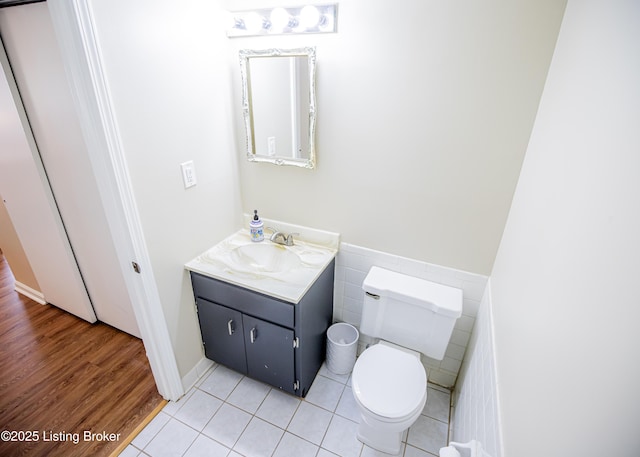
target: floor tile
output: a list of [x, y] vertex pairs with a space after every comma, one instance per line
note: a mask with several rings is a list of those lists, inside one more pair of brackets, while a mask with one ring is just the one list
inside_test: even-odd
[[303, 439], [286, 431], [272, 457], [315, 457], [318, 451], [319, 447]]
[[271, 456], [280, 441], [284, 432], [285, 431], [258, 418], [254, 417], [250, 422], [234, 447], [234, 450], [243, 455], [254, 457], [267, 457]]
[[271, 389], [271, 387], [259, 381], [254, 380], [245, 376], [238, 384], [227, 399], [227, 402], [244, 410], [252, 414], [255, 413]]
[[139, 456], [141, 451], [132, 445], [128, 445], [119, 455], [119, 457], [137, 457]]
[[320, 447], [322, 447], [343, 457], [358, 457], [362, 449], [363, 445], [357, 438], [357, 432], [358, 424], [354, 422], [337, 415], [334, 415]]
[[225, 401], [229, 395], [240, 381], [243, 377], [243, 375], [219, 364], [209, 375], [200, 386], [199, 389], [211, 394]]
[[402, 442], [400, 453], [396, 455], [385, 453], [381, 451], [372, 448], [364, 444], [360, 457], [396, 457], [403, 456], [404, 454], [406, 444]]
[[325, 410], [307, 402], [302, 402], [299, 407], [287, 429], [288, 431], [313, 443], [319, 445], [322, 441], [331, 420], [332, 414]]
[[410, 428], [407, 440], [408, 444], [434, 454], [438, 456], [439, 448], [447, 446], [448, 424], [441, 422], [426, 416], [421, 415]]
[[297, 409], [300, 404], [301, 400], [293, 396], [276, 389], [271, 390], [257, 411], [255, 415], [281, 428], [286, 429]]
[[348, 386], [343, 392], [335, 412], [339, 415], [355, 422], [360, 422], [360, 411], [354, 397], [352, 389]]
[[427, 388], [427, 401], [422, 414], [426, 415], [437, 420], [445, 422], [449, 422], [450, 398], [450, 394], [431, 388]]
[[230, 453], [230, 449], [204, 435], [200, 434], [184, 455], [184, 457], [225, 457]]
[[152, 419], [146, 427], [132, 440], [132, 444], [138, 449], [142, 449], [149, 443], [171, 418], [169, 415], [161, 411], [158, 415]]
[[326, 377], [339, 382], [343, 384], [347, 384], [348, 379], [349, 381], [350, 374], [336, 374], [330, 371], [325, 363], [323, 363], [318, 373], [319, 374]]
[[317, 376], [313, 382], [311, 387], [305, 398], [309, 402], [333, 412], [337, 406], [341, 395], [345, 388], [344, 384], [322, 376]]
[[174, 415], [175, 418], [195, 429], [201, 431], [221, 406], [224, 402], [216, 397], [195, 388], [193, 393], [189, 398]]
[[328, 451], [325, 449], [320, 448], [316, 457], [336, 457], [336, 454], [333, 453]]
[[240, 436], [251, 419], [251, 415], [231, 405], [224, 403], [203, 430], [203, 433], [230, 448], [232, 448]]
[[[187, 457], [308, 457], [392, 457], [362, 444], [356, 437], [360, 414], [350, 386], [350, 376], [333, 374], [323, 365], [306, 398], [301, 399], [251, 379], [222, 366], [216, 365], [179, 402], [170, 402], [145, 428], [122, 453], [123, 457], [160, 457], [168, 455]], [[439, 449], [447, 444], [450, 392], [430, 384], [427, 402], [422, 414], [408, 432], [403, 435], [403, 457], [437, 457]]]
[[417, 448], [410, 445], [406, 445], [405, 454], [404, 452], [404, 457], [434, 457], [434, 455], [439, 455], [437, 454], [432, 454]]
[[183, 406], [195, 391], [197, 389], [190, 389], [184, 396], [177, 401], [170, 401], [163, 407], [162, 412], [163, 412], [169, 415], [174, 416], [177, 411]]
[[198, 436], [198, 432], [192, 428], [173, 418], [172, 417], [162, 429], [150, 442], [142, 451], [152, 457], [179, 456], [183, 455], [195, 440]]

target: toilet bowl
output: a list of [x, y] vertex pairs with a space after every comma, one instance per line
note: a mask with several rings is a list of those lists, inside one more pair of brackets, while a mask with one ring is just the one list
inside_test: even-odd
[[417, 419], [423, 410], [427, 397], [427, 377], [419, 353], [382, 341], [365, 350], [357, 360], [352, 373], [352, 388], [355, 400], [360, 412], [361, 418], [358, 430], [358, 439], [373, 448], [391, 454], [399, 454], [401, 447], [402, 435]]

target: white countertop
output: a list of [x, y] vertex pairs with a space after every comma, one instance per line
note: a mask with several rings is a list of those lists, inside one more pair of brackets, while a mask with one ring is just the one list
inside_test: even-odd
[[[249, 229], [242, 229], [228, 237], [185, 265], [186, 269], [194, 272], [230, 283], [292, 303], [298, 303], [325, 268], [337, 254], [339, 242], [339, 235], [276, 222], [268, 221], [270, 225], [280, 230], [295, 228], [287, 232], [295, 231], [300, 233], [300, 238], [296, 237], [294, 246], [276, 245], [295, 254], [301, 259], [299, 265], [286, 271], [280, 272], [259, 271], [252, 269], [248, 264], [245, 268], [233, 260], [232, 252], [237, 248], [246, 245], [254, 244], [250, 237]], [[269, 234], [265, 233], [265, 240], [260, 243], [273, 244], [269, 239]], [[306, 241], [310, 239], [315, 242]]]

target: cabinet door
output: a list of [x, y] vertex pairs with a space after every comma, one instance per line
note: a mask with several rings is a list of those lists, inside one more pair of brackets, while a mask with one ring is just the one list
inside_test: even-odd
[[243, 321], [248, 373], [251, 377], [280, 388], [291, 393], [295, 393], [294, 388], [295, 377], [294, 364], [293, 330], [289, 329], [248, 316], [244, 314]]
[[242, 320], [242, 313], [214, 303], [199, 297], [198, 302], [198, 314], [206, 357], [228, 367], [244, 374], [247, 373]]

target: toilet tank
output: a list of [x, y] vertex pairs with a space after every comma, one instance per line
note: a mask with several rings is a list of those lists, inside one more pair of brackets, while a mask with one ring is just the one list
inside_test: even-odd
[[363, 282], [362, 287], [365, 293], [360, 332], [371, 337], [378, 338], [418, 351], [433, 359], [442, 360], [456, 321], [461, 316], [463, 296], [462, 290], [373, 266]]

